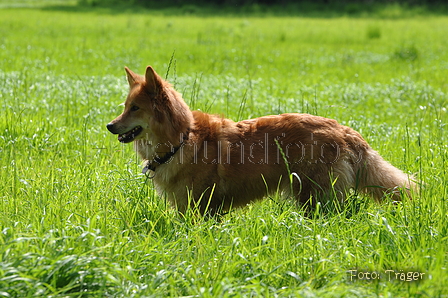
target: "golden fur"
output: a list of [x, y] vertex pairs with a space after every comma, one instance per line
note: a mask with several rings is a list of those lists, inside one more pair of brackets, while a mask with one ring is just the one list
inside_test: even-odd
[[387, 162], [353, 129], [339, 124], [334, 120], [316, 116], [292, 113], [268, 116], [237, 122], [218, 116], [190, 110], [180, 95], [148, 65], [145, 76], [140, 76], [125, 67], [130, 88], [123, 113], [106, 126], [111, 132], [119, 135], [120, 142], [131, 142], [149, 170], [158, 193], [166, 198], [183, 213], [188, 207], [197, 206], [202, 213], [214, 213], [243, 205], [277, 192], [288, 193], [304, 205], [335, 198], [342, 202], [351, 188], [366, 193], [379, 200], [388, 192], [395, 199], [400, 199], [399, 187], [408, 192], [413, 185], [408, 176]]

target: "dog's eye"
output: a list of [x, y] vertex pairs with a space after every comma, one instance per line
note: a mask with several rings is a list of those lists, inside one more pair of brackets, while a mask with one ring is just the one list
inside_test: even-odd
[[139, 110], [139, 107], [134, 105], [134, 106], [131, 107], [131, 111], [135, 111]]

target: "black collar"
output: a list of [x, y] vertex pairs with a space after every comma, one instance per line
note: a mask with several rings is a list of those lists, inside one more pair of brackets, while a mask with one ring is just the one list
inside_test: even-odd
[[164, 156], [160, 157], [155, 157], [151, 163], [148, 159], [148, 161], [142, 170], [142, 173], [145, 174], [148, 170], [155, 171], [156, 169], [156, 165], [152, 164], [157, 162], [157, 166], [162, 164], [164, 164], [170, 160], [177, 152], [182, 146], [187, 139], [188, 141], [190, 131], [189, 128], [185, 134], [184, 133], [183, 139], [179, 145], [175, 147], [169, 152], [167, 152]]

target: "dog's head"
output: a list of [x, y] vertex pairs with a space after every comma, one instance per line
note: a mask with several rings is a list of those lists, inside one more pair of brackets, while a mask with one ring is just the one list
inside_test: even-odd
[[123, 143], [128, 143], [135, 140], [144, 139], [156, 141], [170, 141], [177, 142], [179, 133], [183, 133], [189, 127], [191, 119], [191, 113], [180, 95], [165, 81], [157, 74], [151, 66], [147, 66], [145, 76], [141, 76], [132, 72], [129, 68], [125, 67], [130, 90], [124, 105], [124, 110], [122, 114], [107, 124], [107, 129], [114, 134], [118, 134], [118, 140]]

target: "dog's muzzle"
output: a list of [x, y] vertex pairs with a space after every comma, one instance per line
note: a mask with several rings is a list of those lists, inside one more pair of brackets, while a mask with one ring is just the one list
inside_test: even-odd
[[122, 142], [123, 143], [128, 143], [134, 140], [143, 130], [142, 126], [137, 126], [132, 129], [131, 130], [124, 133], [122, 133], [118, 132], [116, 126], [112, 123], [108, 123], [106, 126], [109, 131], [114, 134], [118, 134], [118, 141]]

